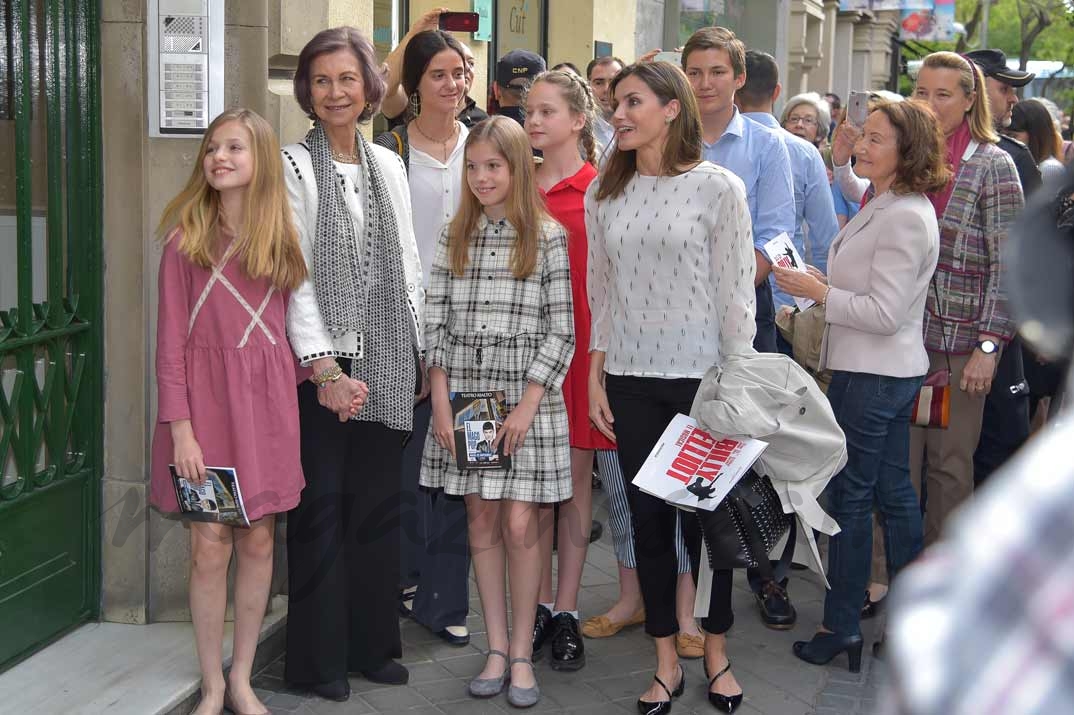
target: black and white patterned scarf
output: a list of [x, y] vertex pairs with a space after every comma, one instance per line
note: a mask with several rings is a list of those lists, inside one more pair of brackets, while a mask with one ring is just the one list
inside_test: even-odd
[[412, 428], [414, 383], [416, 373], [414, 340], [396, 215], [385, 180], [365, 139], [356, 132], [356, 143], [364, 182], [362, 235], [356, 235], [354, 218], [345, 203], [343, 182], [337, 171], [323, 127], [318, 121], [306, 136], [318, 192], [314, 261], [315, 290], [323, 322], [337, 343], [342, 339], [355, 345], [354, 352], [338, 351], [339, 356], [352, 359], [351, 376], [369, 385], [368, 399], [355, 419], [381, 423], [391, 428], [408, 431]]

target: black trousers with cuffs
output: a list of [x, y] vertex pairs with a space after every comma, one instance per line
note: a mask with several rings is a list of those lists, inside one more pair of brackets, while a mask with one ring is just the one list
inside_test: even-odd
[[[637, 571], [646, 613], [645, 632], [654, 638], [677, 634], [676, 593], [678, 570], [674, 540], [677, 509], [661, 499], [648, 495], [631, 483], [668, 424], [677, 413], [689, 414], [700, 380], [696, 379], [673, 379], [606, 375], [606, 388], [612, 414], [620, 463], [627, 486], [627, 496], [633, 521]], [[707, 618], [702, 619], [702, 626], [707, 633], [717, 634], [728, 632], [734, 622], [731, 600], [732, 570], [716, 570], [713, 575], [712, 593]], [[695, 583], [701, 558], [701, 537], [699, 524], [695, 516], [684, 514], [682, 520], [683, 538], [689, 551]]]
[[306, 380], [298, 387], [301, 428], [301, 456], [306, 482], [299, 504], [288, 514], [288, 556], [289, 604], [286, 640], [285, 680], [297, 684], [323, 683], [346, 678], [348, 672], [375, 669], [402, 654], [397, 606], [400, 560], [399, 512], [402, 447], [407, 433], [376, 423], [351, 420], [341, 424], [336, 415], [318, 403], [315, 386]]

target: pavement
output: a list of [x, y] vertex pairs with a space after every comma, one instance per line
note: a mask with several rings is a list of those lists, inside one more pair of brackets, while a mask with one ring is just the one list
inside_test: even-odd
[[[788, 588], [799, 616], [794, 630], [778, 632], [763, 626], [742, 572], [737, 573], [733, 597], [736, 621], [728, 636], [728, 649], [736, 677], [745, 691], [742, 715], [865, 715], [875, 711], [883, 680], [883, 664], [870, 656], [876, 622], [863, 622], [866, 649], [860, 674], [849, 674], [844, 654], [825, 667], [806, 664], [791, 654], [792, 642], [810, 638], [822, 614], [824, 590], [817, 576], [805, 571], [794, 571]], [[289, 690], [282, 679], [285, 655], [258, 673], [253, 683], [263, 701], [275, 715], [406, 713], [411, 715], [442, 714], [489, 715], [515, 711], [502, 695], [487, 701], [468, 697], [466, 684], [483, 666], [487, 640], [476, 586], [471, 578], [469, 627], [472, 641], [465, 647], [449, 645], [412, 620], [402, 618], [403, 662], [411, 671], [407, 686], [381, 686], [357, 677], [351, 679], [352, 695], [346, 703], [336, 703]], [[544, 660], [535, 666], [542, 697], [534, 712], [601, 714], [637, 712], [636, 699], [650, 684], [656, 662], [652, 641], [638, 625], [607, 639], [585, 639], [587, 665], [576, 673], [555, 673]], [[618, 596], [617, 566], [607, 528], [602, 538], [590, 546], [579, 599], [582, 618], [603, 613]], [[717, 713], [707, 700], [702, 661], [683, 661], [687, 685], [684, 695], [674, 702], [673, 713]], [[594, 517], [606, 523], [605, 496], [599, 491], [594, 494]]]

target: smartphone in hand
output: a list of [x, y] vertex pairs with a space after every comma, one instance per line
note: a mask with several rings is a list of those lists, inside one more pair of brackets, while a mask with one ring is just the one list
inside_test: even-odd
[[678, 67], [681, 67], [682, 59], [682, 53], [675, 51], [663, 51], [658, 53], [654, 56], [653, 61], [661, 61], [670, 63]]
[[443, 31], [466, 32], [474, 33], [478, 31], [479, 23], [479, 15], [475, 12], [456, 12], [450, 11], [439, 14], [438, 28]]
[[847, 115], [847, 121], [851, 124], [860, 129], [863, 127], [868, 115], [868, 108], [869, 92], [851, 91], [848, 102]]

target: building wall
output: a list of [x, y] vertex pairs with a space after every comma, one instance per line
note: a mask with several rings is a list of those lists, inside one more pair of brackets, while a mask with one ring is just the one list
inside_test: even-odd
[[[104, 187], [105, 337], [105, 427], [102, 611], [104, 620], [131, 623], [189, 619], [187, 600], [187, 571], [189, 567], [189, 536], [185, 526], [148, 508], [147, 493], [150, 441], [155, 420], [154, 345], [159, 246], [154, 239], [155, 226], [166, 203], [178, 192], [196, 162], [200, 139], [150, 139], [146, 122], [146, 3], [142, 0], [118, 0], [102, 3], [102, 122]], [[354, 24], [368, 34], [372, 32], [372, 8], [366, 0], [247, 0], [226, 3], [225, 60], [225, 106], [244, 105], [267, 116], [285, 143], [302, 137], [309, 124], [290, 96], [289, 81], [269, 83], [268, 64], [293, 62], [304, 43], [318, 30], [342, 24]]]

